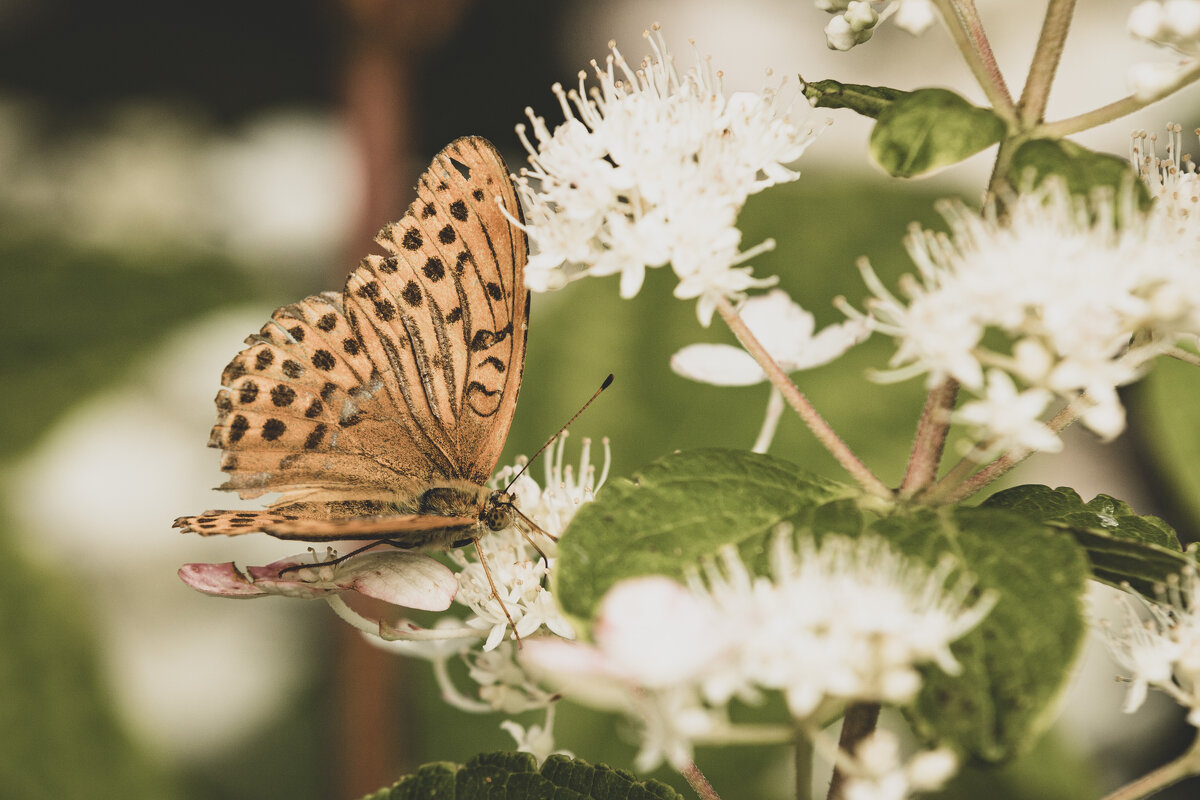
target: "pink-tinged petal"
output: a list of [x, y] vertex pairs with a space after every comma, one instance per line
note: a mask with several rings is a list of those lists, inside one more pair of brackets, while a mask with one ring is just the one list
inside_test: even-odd
[[[287, 557], [262, 567], [247, 566], [246, 570], [255, 586], [271, 594], [301, 599], [313, 599], [339, 593], [347, 587], [336, 586], [329, 580], [333, 573], [333, 568], [311, 562], [311, 554]], [[285, 572], [282, 570], [294, 566], [303, 567]]]
[[204, 593], [217, 596], [237, 598], [263, 597], [269, 593], [256, 586], [238, 570], [233, 562], [216, 564], [196, 563], [185, 564], [178, 571], [179, 578], [193, 588]]
[[352, 589], [362, 594], [396, 605], [430, 611], [443, 611], [450, 607], [458, 587], [454, 573], [442, 563], [422, 554], [398, 551], [363, 554], [338, 566], [334, 583], [339, 586]]

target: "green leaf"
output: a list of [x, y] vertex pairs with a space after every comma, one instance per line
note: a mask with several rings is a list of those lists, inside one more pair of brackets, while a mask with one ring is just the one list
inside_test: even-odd
[[1145, 208], [1151, 203], [1148, 191], [1127, 158], [1093, 151], [1067, 140], [1035, 139], [1022, 143], [1013, 153], [1009, 164], [1008, 177], [1011, 185], [1021, 190], [1039, 185], [1049, 176], [1054, 175], [1064, 180], [1071, 194], [1089, 195], [1097, 188], [1106, 187], [1119, 192], [1127, 186], [1135, 190], [1140, 207]]
[[1067, 487], [1051, 488], [1039, 485], [1023, 485], [999, 492], [985, 500], [981, 507], [1008, 509], [1072, 535], [1087, 552], [1094, 579], [1119, 587], [1126, 582], [1142, 593], [1152, 593], [1154, 585], [1163, 583], [1188, 563], [1175, 532], [1166, 522], [1156, 516], [1137, 516], [1126, 502], [1101, 494], [1085, 504], [1075, 491]]
[[[581, 507], [559, 544], [554, 574], [555, 592], [566, 612], [587, 621], [608, 588], [622, 579], [648, 574], [683, 575], [683, 568], [715, 554], [727, 544], [737, 545], [748, 562], [755, 563], [764, 551], [769, 533], [784, 520], [804, 527], [826, 502], [857, 497], [858, 490], [815, 476], [786, 461], [744, 451], [711, 449], [677, 453], [651, 463], [629, 479], [609, 480], [594, 502]], [[852, 525], [850, 510], [843, 504], [823, 512], [841, 527]]]
[[895, 101], [912, 93], [891, 88], [852, 84], [846, 84], [831, 80], [808, 82], [802, 80], [804, 88], [804, 94], [815, 108], [847, 108], [867, 117], [876, 118]]
[[632, 774], [603, 764], [593, 765], [581, 760], [559, 755], [550, 756], [539, 770], [533, 756], [527, 753], [495, 752], [476, 756], [462, 766], [444, 762], [424, 765], [392, 786], [369, 795], [362, 800], [479, 800], [501, 798], [507, 800], [683, 800], [682, 796], [665, 784], [655, 780], [640, 781]]
[[1087, 576], [1087, 561], [1077, 543], [1020, 514], [990, 508], [919, 512], [911, 517], [890, 517], [870, 527], [904, 552], [932, 564], [948, 551], [977, 579], [979, 589], [997, 592], [998, 603], [978, 627], [952, 647], [963, 668], [961, 675], [950, 676], [933, 666], [925, 670], [923, 690], [907, 712], [915, 731], [928, 739], [951, 744], [980, 759], [992, 762], [1008, 759], [1030, 746], [1050, 719], [1048, 712], [1064, 685], [1086, 632], [1080, 604]]
[[961, 97], [944, 89], [921, 89], [893, 101], [881, 111], [869, 141], [872, 158], [892, 176], [908, 178], [922, 175], [959, 162], [1001, 140], [1006, 130], [1004, 122], [991, 111], [971, 105]]

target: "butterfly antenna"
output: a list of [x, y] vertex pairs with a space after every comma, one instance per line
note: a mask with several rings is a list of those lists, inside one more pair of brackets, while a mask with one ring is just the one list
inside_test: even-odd
[[507, 492], [515, 482], [528, 468], [534, 461], [541, 454], [563, 434], [567, 429], [613, 381], [614, 376], [610, 373], [599, 388], [567, 422], [547, 441], [535, 453], [513, 477], [505, 487], [504, 491]]

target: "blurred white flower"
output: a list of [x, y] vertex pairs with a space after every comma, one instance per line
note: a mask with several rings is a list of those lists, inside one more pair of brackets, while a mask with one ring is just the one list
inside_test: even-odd
[[787, 114], [797, 95], [789, 78], [758, 93], [741, 92], [725, 97], [719, 76], [705, 59], [681, 75], [660, 34], [646, 34], [653, 54], [634, 70], [614, 46], [604, 66], [592, 62], [599, 85], [589, 89], [581, 71], [577, 89], [552, 88], [566, 121], [551, 131], [544, 118], [527, 109], [533, 141], [522, 124], [516, 128], [528, 152], [530, 166], [523, 169], [517, 185], [526, 211], [526, 229], [536, 249], [526, 269], [527, 284], [536, 291], [558, 288], [581, 276], [619, 274], [621, 297], [633, 297], [641, 287], [646, 270], [670, 264], [680, 281], [675, 294], [683, 299], [698, 298], [698, 316], [707, 325], [717, 297], [739, 299], [748, 288], [770, 285], [775, 280], [754, 278], [743, 263], [763, 248], [740, 251], [741, 234], [736, 227], [737, 215], [749, 195], [798, 176], [785, 165], [798, 159], [815, 134], [799, 128]]
[[1152, 99], [1169, 90], [1182, 75], [1196, 66], [1196, 59], [1200, 54], [1200, 0], [1144, 0], [1131, 11], [1127, 26], [1134, 36], [1171, 49], [1183, 57], [1175, 63], [1145, 62], [1133, 65], [1129, 72], [1129, 82], [1136, 96], [1142, 99]]
[[1200, 728], [1200, 580], [1194, 567], [1189, 567], [1168, 583], [1154, 600], [1135, 594], [1125, 596], [1125, 625], [1118, 631], [1102, 626], [1110, 649], [1119, 666], [1130, 673], [1130, 687], [1124, 707], [1125, 712], [1133, 712], [1143, 704], [1150, 686], [1162, 690], [1189, 711], [1188, 722]]
[[1019, 391], [1010, 376], [1000, 369], [988, 371], [986, 393], [982, 399], [967, 401], [951, 415], [953, 420], [968, 425], [982, 438], [991, 437], [991, 446], [983, 458], [1009, 450], [1059, 452], [1062, 448], [1062, 441], [1040, 418], [1054, 397], [1048, 390], [1033, 388]]
[[974, 628], [992, 608], [996, 598], [990, 591], [969, 602], [975, 581], [959, 573], [948, 559], [931, 570], [896, 553], [882, 539], [827, 536], [819, 547], [806, 537], [797, 544], [788, 526], [781, 526], [771, 548], [771, 577], [752, 575], [732, 548], [690, 578], [688, 588], [664, 577], [637, 578], [615, 585], [603, 600], [595, 630], [595, 645], [543, 639], [528, 642], [521, 663], [567, 695], [587, 704], [624, 711], [643, 722], [641, 768], [653, 768], [664, 758], [678, 768], [688, 764], [695, 742], [721, 742], [731, 730], [725, 705], [735, 698], [756, 703], [764, 689], [783, 691], [792, 715], [803, 720], [853, 701], [908, 702], [922, 683], [916, 666], [932, 662], [951, 674], [960, 669], [948, 645]]
[[[1200, 245], [1188, 222], [1174, 217], [1160, 203], [1148, 214], [1138, 212], [1133, 191], [1122, 190], [1116, 199], [1072, 197], [1063, 184], [1048, 179], [1039, 189], [1008, 199], [1003, 218], [992, 205], [977, 213], [955, 202], [939, 206], [950, 227], [950, 235], [914, 229], [906, 243], [920, 275], [901, 278], [903, 301], [886, 289], [865, 261], [859, 266], [875, 296], [867, 302], [873, 328], [898, 340], [889, 371], [875, 375], [879, 380], [899, 380], [926, 372], [930, 387], [951, 376], [978, 400], [969, 400], [957, 417], [971, 424], [980, 438], [996, 437], [1017, 448], [1055, 449], [1059, 446], [1034, 425], [1036, 406], [1048, 409], [1051, 401], [1077, 402], [1083, 424], [1106, 439], [1124, 430], [1124, 411], [1115, 389], [1140, 378], [1153, 358], [1200, 334], [1200, 275], [1194, 268]], [[1003, 406], [1020, 398], [1018, 405], [1005, 411]]]
[[[739, 314], [754, 335], [781, 367], [788, 372], [812, 368], [832, 361], [869, 335], [870, 327], [865, 321], [856, 319], [828, 326], [814, 335], [815, 323], [813, 315], [793, 301], [784, 290], [774, 289], [764, 294], [749, 298], [739, 307]], [[752, 357], [739, 347], [720, 344], [697, 344], [684, 347], [671, 357], [671, 367], [679, 375], [700, 382], [724, 386], [752, 385], [766, 380], [767, 376]]]
[[931, 26], [936, 19], [936, 11], [930, 0], [885, 0], [881, 2], [870, 2], [866, 0], [815, 0], [815, 7], [834, 15], [824, 30], [829, 48], [841, 51], [846, 51], [869, 40], [878, 26], [890, 17], [895, 25], [913, 35], [920, 35]]
[[958, 769], [958, 760], [952, 751], [944, 748], [919, 752], [906, 763], [902, 761], [898, 738], [886, 730], [877, 730], [858, 744], [852, 761], [847, 765], [848, 777], [843, 787], [843, 794], [846, 800], [905, 800], [914, 792], [938, 790]]

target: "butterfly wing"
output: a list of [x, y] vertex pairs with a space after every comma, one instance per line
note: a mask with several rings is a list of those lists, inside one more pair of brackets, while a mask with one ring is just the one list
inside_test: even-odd
[[262, 532], [280, 539], [316, 542], [351, 540], [396, 540], [418, 548], [440, 541], [469, 536], [479, 521], [473, 516], [398, 515], [368, 516], [324, 519], [267, 511], [208, 511], [201, 515], [177, 518], [173, 527], [203, 535], [234, 535]]
[[383, 392], [408, 409], [426, 460], [442, 465], [446, 476], [482, 484], [489, 478], [502, 450], [516, 405], [523, 370], [529, 305], [523, 278], [528, 246], [524, 231], [509, 220], [520, 219], [520, 206], [502, 158], [485, 139], [465, 136], [441, 151], [417, 184], [418, 197], [402, 220], [385, 228], [377, 240], [390, 255], [370, 257], [349, 278], [343, 291], [347, 317], [371, 361], [379, 367]]
[[[385, 228], [378, 239], [389, 255], [368, 257], [348, 279], [343, 294], [325, 293], [280, 309], [225, 370], [210, 445], [224, 450], [221, 468], [231, 476], [222, 487], [250, 498], [271, 491], [286, 492], [275, 507], [315, 502], [369, 501], [373, 498], [413, 497], [422, 487], [450, 477], [485, 483], [499, 456], [515, 407], [524, 361], [528, 303], [523, 274], [527, 253], [526, 235], [502, 211], [520, 220], [519, 205], [504, 161], [486, 140], [467, 136], [441, 150], [418, 184], [418, 197], [401, 220]], [[348, 516], [331, 509], [322, 516]]]

